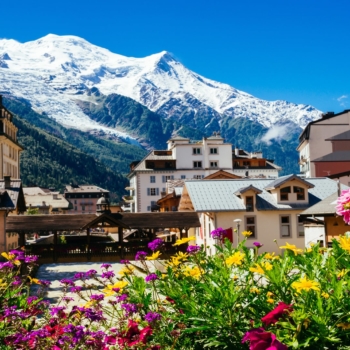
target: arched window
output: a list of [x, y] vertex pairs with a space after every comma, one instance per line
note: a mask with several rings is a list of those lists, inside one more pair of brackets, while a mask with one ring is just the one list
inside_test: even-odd
[[283, 201], [288, 201], [289, 199], [289, 193], [291, 193], [291, 188], [290, 186], [286, 186], [288, 187], [281, 188], [280, 193], [280, 200]]
[[297, 200], [305, 200], [305, 189], [300, 187], [294, 186], [293, 188], [293, 192], [297, 194]]

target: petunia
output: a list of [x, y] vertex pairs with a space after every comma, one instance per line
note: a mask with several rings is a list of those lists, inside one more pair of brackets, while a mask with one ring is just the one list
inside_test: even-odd
[[270, 325], [276, 323], [283, 315], [287, 314], [293, 310], [292, 305], [287, 304], [283, 302], [279, 302], [276, 308], [270, 312], [261, 319], [264, 324], [266, 325]]
[[249, 341], [250, 345], [249, 349], [252, 350], [288, 350], [287, 346], [278, 341], [275, 334], [268, 332], [266, 332], [262, 327], [258, 328], [252, 329], [245, 334], [242, 340], [242, 344]]

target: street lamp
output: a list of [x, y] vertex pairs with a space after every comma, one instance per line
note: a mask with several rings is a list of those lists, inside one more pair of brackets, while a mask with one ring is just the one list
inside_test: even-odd
[[232, 221], [236, 224], [236, 231], [235, 229], [237, 236], [237, 247], [239, 243], [239, 236], [240, 224], [242, 220], [240, 219], [236, 219]]

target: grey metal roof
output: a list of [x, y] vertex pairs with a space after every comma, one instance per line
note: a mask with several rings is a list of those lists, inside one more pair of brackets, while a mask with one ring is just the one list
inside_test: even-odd
[[234, 194], [242, 188], [252, 185], [263, 192], [256, 195], [256, 204], [257, 210], [298, 210], [305, 209], [315, 204], [337, 191], [337, 182], [327, 178], [308, 178], [308, 182], [315, 187], [309, 189], [309, 203], [301, 203], [279, 204], [273, 195], [264, 189], [271, 183], [271, 179], [251, 179], [221, 180], [191, 180], [184, 182], [195, 210], [200, 212], [205, 211], [246, 211], [245, 202]]
[[350, 161], [350, 150], [342, 150], [340, 151], [336, 151], [326, 155], [313, 160], [310, 162], [327, 162], [346, 161]]
[[347, 131], [346, 131], [337, 135], [331, 137], [326, 139], [326, 141], [339, 140], [350, 140], [350, 130], [349, 130]]
[[325, 215], [335, 214], [336, 210], [335, 208], [336, 206], [336, 201], [338, 197], [338, 193], [336, 192], [331, 195], [323, 200], [312, 206], [301, 213], [299, 214], [302, 215], [323, 215], [327, 214]]
[[266, 185], [266, 189], [274, 189], [279, 187], [288, 181], [295, 179], [303, 183], [309, 187], [310, 188], [314, 186], [309, 182], [303, 179], [294, 174], [292, 174], [290, 175], [283, 176], [278, 178], [272, 182], [267, 186]]
[[251, 190], [257, 193], [262, 193], [262, 191], [254, 186], [253, 185], [249, 185], [249, 186], [238, 189], [238, 191], [234, 193], [237, 195], [238, 195], [242, 194], [250, 190]]

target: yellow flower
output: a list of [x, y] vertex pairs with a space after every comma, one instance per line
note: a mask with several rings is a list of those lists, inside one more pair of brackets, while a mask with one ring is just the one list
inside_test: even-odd
[[298, 253], [302, 253], [303, 251], [302, 249], [298, 249], [295, 245], [292, 245], [288, 243], [287, 242], [285, 246], [281, 246], [280, 249], [287, 249], [293, 251], [296, 256]]
[[273, 293], [269, 291], [270, 292], [266, 292], [268, 293], [266, 294], [268, 298], [269, 298], [275, 294]]
[[270, 260], [279, 260], [280, 258], [279, 256], [275, 256], [275, 255], [274, 251], [272, 254], [268, 253], [267, 252], [264, 256], [265, 259]]
[[260, 290], [258, 288], [254, 287], [253, 286], [250, 290], [251, 294], [252, 293], [260, 294]]
[[265, 272], [264, 271], [260, 265], [258, 264], [257, 263], [255, 267], [251, 267], [248, 269], [252, 272], [258, 273], [259, 274], [264, 275]]
[[307, 248], [306, 251], [307, 253], [312, 252], [312, 248]]
[[165, 264], [168, 266], [174, 268], [178, 267], [181, 263], [182, 262], [177, 259], [179, 258], [173, 257], [172, 256], [170, 261]]
[[340, 327], [344, 330], [350, 329], [350, 323], [346, 322], [347, 323], [341, 323], [337, 324], [337, 327]]
[[5, 252], [1, 253], [2, 256], [13, 263], [14, 264], [18, 266], [22, 263], [18, 260], [14, 258], [16, 258], [16, 255], [14, 254], [10, 254], [12, 253], [6, 254], [8, 253]]
[[341, 278], [348, 272], [344, 269], [343, 269], [338, 273], [337, 278]]
[[39, 279], [33, 278], [29, 276], [28, 277], [30, 281], [30, 283], [39, 284], [40, 286], [41, 283]]
[[196, 266], [192, 268], [190, 267], [186, 267], [186, 271], [185, 269], [184, 273], [187, 277], [188, 276], [192, 277], [196, 279], [199, 279], [201, 276], [201, 271], [198, 266]]
[[248, 237], [252, 235], [253, 233], [250, 231], [242, 231], [242, 235], [246, 237]]
[[349, 252], [350, 252], [350, 237], [342, 236], [339, 240], [341, 248]]
[[118, 281], [113, 285], [107, 285], [105, 289], [102, 291], [104, 292], [106, 296], [110, 296], [116, 293], [113, 289], [117, 289], [118, 287], [121, 291], [128, 283], [127, 281]]
[[2, 289], [6, 287], [7, 285], [4, 281], [3, 283], [3, 279], [0, 279], [0, 289]]
[[304, 290], [307, 291], [313, 290], [317, 291], [321, 290], [319, 288], [319, 283], [315, 281], [309, 280], [308, 281], [307, 277], [303, 277], [298, 281], [292, 283], [292, 288], [296, 289], [298, 293]]
[[133, 273], [135, 269], [135, 267], [127, 265], [128, 266], [126, 266], [119, 271], [119, 274], [123, 276], [128, 275], [134, 274]]
[[268, 300], [267, 298], [267, 302], [271, 304], [275, 303], [274, 302], [274, 299], [269, 298]]
[[227, 265], [230, 266], [234, 265], [238, 266], [242, 265], [242, 261], [244, 258], [244, 253], [243, 255], [240, 251], [236, 252], [231, 256], [229, 257], [225, 260]]
[[323, 297], [326, 299], [330, 298], [329, 297], [329, 294], [325, 292], [322, 292], [321, 295]]
[[157, 252], [155, 252], [150, 256], [145, 258], [148, 260], [154, 260], [158, 259], [161, 254], [158, 250]]
[[188, 254], [186, 253], [184, 253], [180, 251], [181, 252], [178, 252], [176, 256], [174, 257], [180, 261], [185, 260], [188, 258]]
[[94, 300], [92, 300], [88, 301], [85, 305], [82, 306], [85, 308], [89, 308], [94, 304]]
[[272, 267], [271, 263], [267, 262], [263, 263], [262, 264], [265, 269], [265, 270], [269, 271], [272, 270], [273, 266]]
[[234, 275], [232, 279], [235, 281], [238, 280], [238, 276], [236, 275]]
[[172, 245], [174, 246], [181, 245], [189, 242], [190, 241], [194, 240], [197, 238], [194, 236], [190, 236], [192, 237], [184, 238], [177, 240], [175, 244]]

